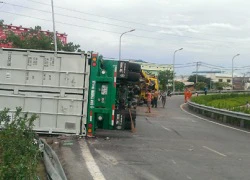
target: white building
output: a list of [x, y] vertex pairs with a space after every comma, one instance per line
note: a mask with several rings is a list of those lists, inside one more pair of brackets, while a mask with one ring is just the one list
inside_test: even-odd
[[132, 60], [129, 61], [132, 62], [133, 62], [141, 65], [141, 69], [146, 71], [153, 75], [157, 76], [159, 72], [159, 71], [163, 71], [168, 70], [173, 71], [173, 65], [171, 64], [159, 64], [144, 62], [140, 62]]
[[231, 78], [232, 80], [232, 78], [231, 74], [221, 73], [215, 73], [213, 74], [206, 74], [207, 79], [208, 78], [212, 78], [210, 79], [214, 82], [224, 82], [228, 83], [232, 85]]

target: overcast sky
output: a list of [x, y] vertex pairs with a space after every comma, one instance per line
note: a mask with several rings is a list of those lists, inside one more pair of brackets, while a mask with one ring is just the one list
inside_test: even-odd
[[[133, 29], [137, 29], [135, 31], [127, 34], [122, 37], [122, 59], [140, 59], [150, 62], [165, 64], [172, 64], [174, 51], [183, 47], [183, 50], [176, 53], [176, 67], [180, 66], [183, 68], [177, 68], [177, 74], [189, 74], [195, 70], [195, 66], [184, 68], [187, 65], [194, 65], [193, 62], [199, 61], [216, 66], [227, 67], [230, 71], [233, 56], [239, 53], [241, 55], [235, 58], [234, 63], [238, 74], [249, 72], [250, 68], [246, 69], [237, 70], [242, 67], [250, 66], [250, 1], [244, 0], [54, 0], [55, 11], [56, 29], [59, 32], [68, 34], [68, 40], [81, 45], [81, 49], [86, 51], [91, 50], [99, 52], [105, 57], [110, 57], [118, 59], [119, 53], [119, 38], [121, 33]], [[51, 11], [50, 0], [1, 0], [5, 3], [0, 4], [0, 18], [4, 20], [6, 24], [21, 25], [24, 27], [33, 27], [37, 25], [41, 25], [43, 30], [53, 30]], [[213, 67], [206, 68], [204, 64], [198, 70], [213, 70]]]

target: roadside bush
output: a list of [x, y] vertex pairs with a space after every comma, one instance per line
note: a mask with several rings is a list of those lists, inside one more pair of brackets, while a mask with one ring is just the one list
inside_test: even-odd
[[16, 179], [21, 180], [27, 180], [36, 179], [36, 171], [40, 156], [38, 145], [35, 142], [36, 135], [33, 130], [33, 121], [37, 118], [35, 114], [29, 117], [27, 113], [21, 113], [22, 109], [18, 107], [13, 115], [14, 116], [9, 116], [9, 111], [10, 110], [6, 109], [0, 113], [0, 124], [2, 129], [0, 132], [0, 180], [12, 180]]
[[202, 104], [204, 105], [222, 109], [226, 109], [228, 110], [246, 113], [250, 114], [250, 109], [246, 107], [245, 108], [246, 102], [250, 102], [250, 94], [248, 93], [232, 93], [230, 94], [218, 94], [203, 96], [194, 97], [193, 96], [192, 101], [198, 104]]

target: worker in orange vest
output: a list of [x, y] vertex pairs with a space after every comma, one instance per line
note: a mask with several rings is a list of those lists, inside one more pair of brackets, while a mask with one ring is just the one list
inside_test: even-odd
[[191, 99], [192, 95], [192, 93], [189, 89], [188, 92], [188, 99], [187, 100]]
[[191, 98], [192, 94], [192, 92], [186, 88], [184, 94], [184, 101], [185, 103]]
[[188, 94], [188, 89], [186, 88], [184, 92], [184, 102], [186, 103], [187, 102]]

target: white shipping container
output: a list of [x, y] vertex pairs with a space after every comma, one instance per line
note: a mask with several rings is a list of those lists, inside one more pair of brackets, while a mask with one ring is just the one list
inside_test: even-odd
[[24, 112], [34, 113], [39, 116], [35, 123], [35, 130], [46, 133], [73, 133], [77, 134], [81, 133], [85, 134], [84, 124], [86, 124], [87, 107], [88, 99], [88, 93], [90, 68], [87, 59], [87, 54], [75, 53], [55, 53], [51, 51], [28, 50], [14, 49], [0, 49], [0, 110], [3, 110], [5, 107], [10, 108], [11, 112], [15, 111], [16, 107], [22, 107]]

